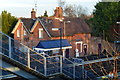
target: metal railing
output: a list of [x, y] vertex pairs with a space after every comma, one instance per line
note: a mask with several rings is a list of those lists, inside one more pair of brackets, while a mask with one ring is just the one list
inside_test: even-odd
[[2, 54], [22, 64], [21, 66], [23, 65], [28, 67], [29, 68], [30, 68], [44, 75], [45, 76], [49, 76], [59, 74], [63, 74], [69, 77], [69, 78], [76, 79], [81, 79], [83, 78], [82, 75], [85, 75], [80, 72], [82, 71], [81, 67], [76, 65], [71, 61], [65, 58], [63, 60], [63, 57], [59, 55], [60, 56], [47, 56], [47, 57], [41, 54], [34, 51], [28, 47], [17, 41], [5, 34], [1, 32], [0, 33], [0, 52], [2, 52]]

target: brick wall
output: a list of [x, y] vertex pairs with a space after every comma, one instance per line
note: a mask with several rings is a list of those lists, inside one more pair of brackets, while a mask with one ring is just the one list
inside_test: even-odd
[[43, 30], [43, 38], [39, 38], [39, 28], [43, 28], [39, 22], [36, 26], [36, 27], [33, 32], [30, 36], [29, 44], [30, 42], [30, 47], [35, 46], [38, 44], [40, 40], [46, 40], [50, 39], [44, 29]]
[[114, 44], [112, 43], [106, 42], [108, 41], [103, 40], [100, 38], [96, 37], [92, 37], [89, 41], [89, 43], [88, 43], [90, 48], [89, 49], [89, 53], [92, 54], [98, 54], [99, 53], [98, 50], [98, 44], [101, 44], [101, 51], [102, 53], [105, 48], [110, 54], [114, 51], [111, 49], [114, 49]]
[[[43, 38], [39, 38], [39, 28], [42, 28], [40, 23], [37, 24], [33, 32], [34, 33], [28, 33], [28, 31], [26, 36], [25, 37], [24, 32], [25, 29], [22, 25], [22, 23], [20, 23], [17, 29], [14, 34], [14, 39], [17, 40], [25, 45], [30, 47], [31, 49], [34, 45], [35, 46], [38, 44], [40, 40], [48, 40], [49, 38], [47, 34], [43, 28]], [[21, 31], [20, 32], [20, 37], [17, 37], [17, 30]]]
[[[21, 22], [18, 26], [17, 30], [14, 32], [14, 39], [19, 41], [20, 43], [21, 41], [22, 29], [22, 24]], [[17, 37], [17, 31], [18, 29], [20, 33], [20, 37]]]
[[[91, 37], [91, 34], [84, 34], [80, 33], [82, 34], [76, 34], [72, 36], [61, 37], [63, 38], [61, 39], [67, 39], [70, 43], [72, 45], [72, 49], [70, 49], [70, 57], [75, 57], [75, 52], [76, 46], [76, 42], [79, 42], [77, 40], [81, 39], [83, 42], [84, 43], [88, 44], [88, 39], [92, 38]], [[52, 39], [60, 39], [60, 37], [52, 37]], [[89, 46], [88, 47], [89, 49]], [[88, 50], [88, 52], [89, 52], [89, 51]]]

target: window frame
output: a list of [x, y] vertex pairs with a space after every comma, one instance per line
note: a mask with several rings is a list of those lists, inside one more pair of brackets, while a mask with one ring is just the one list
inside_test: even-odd
[[17, 30], [17, 37], [20, 37], [20, 30]]
[[39, 28], [38, 36], [40, 38], [38, 39], [43, 38], [43, 28]]
[[24, 32], [24, 36], [28, 35], [27, 34], [25, 29]]

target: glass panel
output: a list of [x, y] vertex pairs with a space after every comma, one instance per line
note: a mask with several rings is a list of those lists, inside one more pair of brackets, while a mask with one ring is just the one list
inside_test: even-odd
[[33, 52], [35, 51], [30, 50], [30, 67], [39, 72], [43, 74], [44, 74], [44, 57], [42, 57], [39, 53]]
[[53, 56], [51, 57], [47, 57], [46, 60], [46, 66], [47, 76], [50, 75], [58, 73], [60, 73], [60, 56]]

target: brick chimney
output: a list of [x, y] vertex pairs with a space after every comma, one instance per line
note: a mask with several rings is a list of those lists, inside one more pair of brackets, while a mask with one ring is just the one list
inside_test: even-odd
[[31, 18], [35, 19], [36, 17], [36, 11], [35, 13], [34, 8], [32, 8], [31, 14]]
[[54, 15], [56, 18], [62, 18], [63, 16], [63, 9], [60, 7], [55, 7], [57, 8], [53, 11], [55, 12]]

